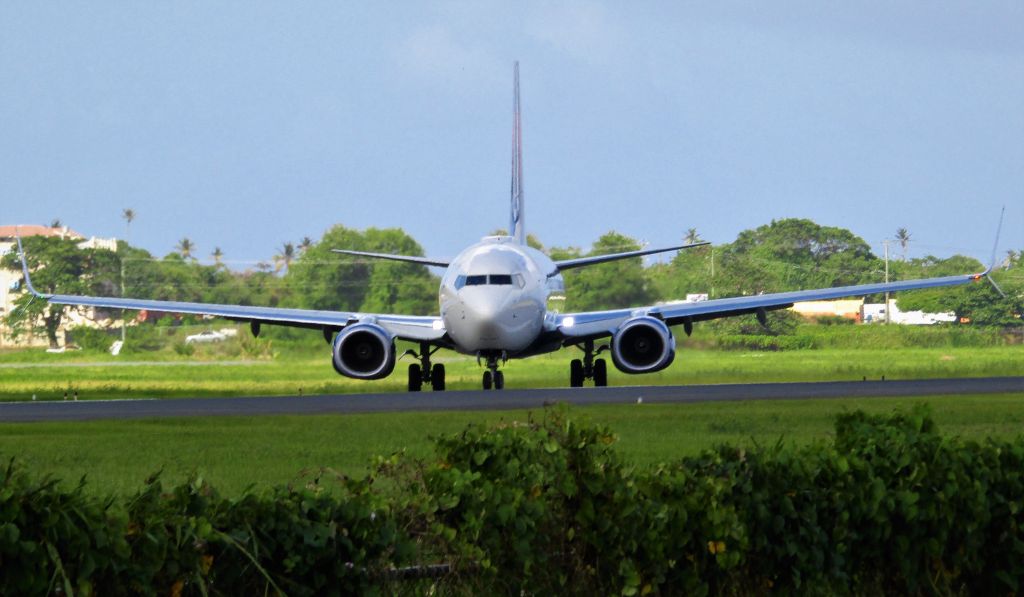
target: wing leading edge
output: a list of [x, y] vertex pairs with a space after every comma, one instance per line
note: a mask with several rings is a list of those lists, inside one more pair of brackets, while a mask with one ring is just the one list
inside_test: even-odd
[[117, 309], [142, 310], [214, 316], [257, 324], [261, 323], [328, 330], [339, 330], [352, 323], [367, 321], [375, 322], [400, 339], [422, 342], [440, 342], [446, 334], [441, 317], [429, 316], [408, 316], [388, 314], [380, 314], [234, 305], [107, 297], [47, 294], [40, 293], [33, 287], [20, 237], [17, 241], [26, 287], [35, 296], [54, 304]]
[[756, 314], [789, 307], [798, 302], [833, 299], [907, 290], [963, 285], [981, 280], [989, 275], [990, 268], [980, 273], [925, 279], [818, 289], [719, 299], [675, 305], [665, 305], [606, 311], [563, 314], [556, 317], [555, 325], [560, 334], [568, 340], [601, 338], [610, 335], [626, 320], [636, 316], [649, 315], [663, 320], [669, 325], [690, 325], [694, 322], [746, 314]]

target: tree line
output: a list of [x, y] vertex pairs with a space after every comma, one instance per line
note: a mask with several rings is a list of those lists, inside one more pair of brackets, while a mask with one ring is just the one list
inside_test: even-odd
[[[275, 268], [263, 262], [254, 269], [238, 271], [225, 266], [221, 249], [213, 250], [213, 263], [201, 263], [195, 258], [196, 246], [185, 237], [175, 251], [160, 258], [120, 240], [117, 252], [78, 248], [76, 241], [54, 237], [28, 237], [24, 242], [36, 288], [43, 293], [121, 295], [135, 298], [351, 311], [436, 314], [439, 278], [421, 265], [344, 256], [330, 251], [334, 248], [423, 256], [421, 244], [399, 228], [357, 230], [336, 224], [316, 242], [307, 237], [297, 244], [286, 241], [274, 257]], [[562, 311], [611, 309], [681, 299], [693, 292], [717, 298], [884, 281], [885, 263], [864, 240], [847, 229], [820, 225], [808, 219], [783, 219], [740, 233], [734, 242], [680, 251], [672, 260], [645, 266], [640, 257], [565, 272], [566, 299]], [[1007, 326], [1019, 325], [1024, 283], [1020, 251], [1008, 251], [993, 275], [1007, 297], [1003, 298], [988, 284], [900, 293], [899, 308], [953, 313], [976, 324]], [[888, 262], [891, 281], [975, 272], [985, 269], [977, 260], [966, 256], [905, 258], [905, 248], [910, 236], [904, 228], [897, 233], [904, 257]], [[63, 313], [23, 293], [5, 321], [16, 333], [30, 329], [54, 338]], [[528, 242], [555, 260], [641, 249], [640, 241], [611, 230], [597, 239], [587, 252], [578, 247], [546, 247], [532, 235]], [[11, 251], [0, 260], [0, 266], [20, 271], [17, 255]], [[686, 242], [700, 242], [699, 232], [691, 227], [683, 237]]]

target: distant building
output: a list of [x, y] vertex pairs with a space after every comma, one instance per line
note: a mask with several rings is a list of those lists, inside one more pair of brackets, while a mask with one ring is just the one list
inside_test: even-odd
[[[117, 251], [117, 239], [92, 237], [88, 239], [66, 226], [56, 228], [36, 225], [12, 226], [0, 226], [0, 256], [17, 250], [16, 237], [19, 232], [22, 237], [40, 236], [55, 237], [81, 241], [76, 245], [80, 248], [91, 248]], [[14, 303], [24, 290], [21, 286], [22, 276], [21, 272], [0, 268], [0, 348], [39, 346], [48, 346], [49, 342], [45, 335], [22, 334], [15, 341], [4, 319], [14, 308]], [[57, 334], [58, 340], [63, 346], [66, 340], [66, 333], [68, 328], [84, 325], [92, 327], [104, 328], [120, 325], [120, 320], [113, 320], [107, 311], [91, 309], [69, 309]]]
[[[889, 317], [890, 323], [906, 325], [932, 325], [938, 323], [950, 323], [956, 321], [955, 313], [951, 312], [943, 313], [929, 313], [921, 311], [901, 311], [897, 306], [895, 299], [889, 299]], [[886, 319], [886, 306], [883, 302], [878, 304], [863, 304], [862, 316], [864, 323], [884, 323]]]
[[845, 300], [815, 301], [807, 301], [794, 304], [790, 310], [808, 319], [814, 319], [820, 317], [840, 317], [853, 320], [860, 324], [862, 320], [862, 307], [864, 303], [863, 299], [847, 299]]

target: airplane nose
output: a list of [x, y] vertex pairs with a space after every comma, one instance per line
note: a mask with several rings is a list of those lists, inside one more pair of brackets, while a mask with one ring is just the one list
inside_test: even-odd
[[499, 337], [501, 329], [499, 319], [501, 315], [501, 310], [493, 301], [483, 300], [483, 297], [477, 297], [477, 300], [464, 300], [465, 319], [475, 330], [475, 335], [482, 340], [494, 340]]

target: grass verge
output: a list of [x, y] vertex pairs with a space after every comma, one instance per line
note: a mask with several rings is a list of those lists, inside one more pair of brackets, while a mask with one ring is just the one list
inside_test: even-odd
[[[325, 466], [348, 475], [363, 476], [372, 457], [404, 449], [413, 454], [425, 454], [431, 449], [430, 436], [460, 431], [468, 425], [527, 419], [528, 411], [493, 411], [343, 415], [188, 418], [135, 421], [110, 421], [0, 424], [0, 458], [15, 457], [34, 472], [53, 475], [71, 484], [87, 474], [89, 492], [125, 494], [137, 490], [148, 475], [161, 469], [166, 480], [176, 485], [195, 472], [229, 495], [256, 488], [301, 481], [304, 470], [314, 472]], [[942, 434], [977, 440], [1017, 437], [1024, 428], [1024, 393], [957, 396], [788, 401], [765, 401], [664, 405], [610, 405], [575, 407], [573, 413], [610, 426], [620, 437], [617, 447], [628, 462], [638, 465], [675, 460], [721, 443], [744, 446], [782, 441], [788, 445], [804, 445], [830, 436], [836, 414], [860, 408], [869, 413], [883, 413], [927, 402]]]
[[[87, 362], [75, 356], [33, 363], [0, 362], [0, 400], [59, 400], [78, 391], [80, 398], [172, 397], [320, 394], [404, 391], [408, 359], [400, 360], [393, 375], [381, 381], [367, 382], [343, 378], [332, 369], [326, 346], [321, 353], [268, 360], [178, 360], [149, 362]], [[624, 375], [610, 367], [609, 385], [683, 385], [687, 384], [880, 379], [906, 379], [1019, 375], [1024, 373], [1024, 345], [981, 348], [966, 347], [881, 349], [831, 349], [773, 352], [748, 352], [681, 350], [672, 366], [665, 371], [641, 376]], [[568, 385], [568, 362], [580, 352], [570, 348], [557, 353], [509, 363], [504, 367], [507, 388], [563, 387]], [[438, 360], [446, 364], [449, 389], [479, 389], [481, 370], [474, 358], [449, 354]]]

